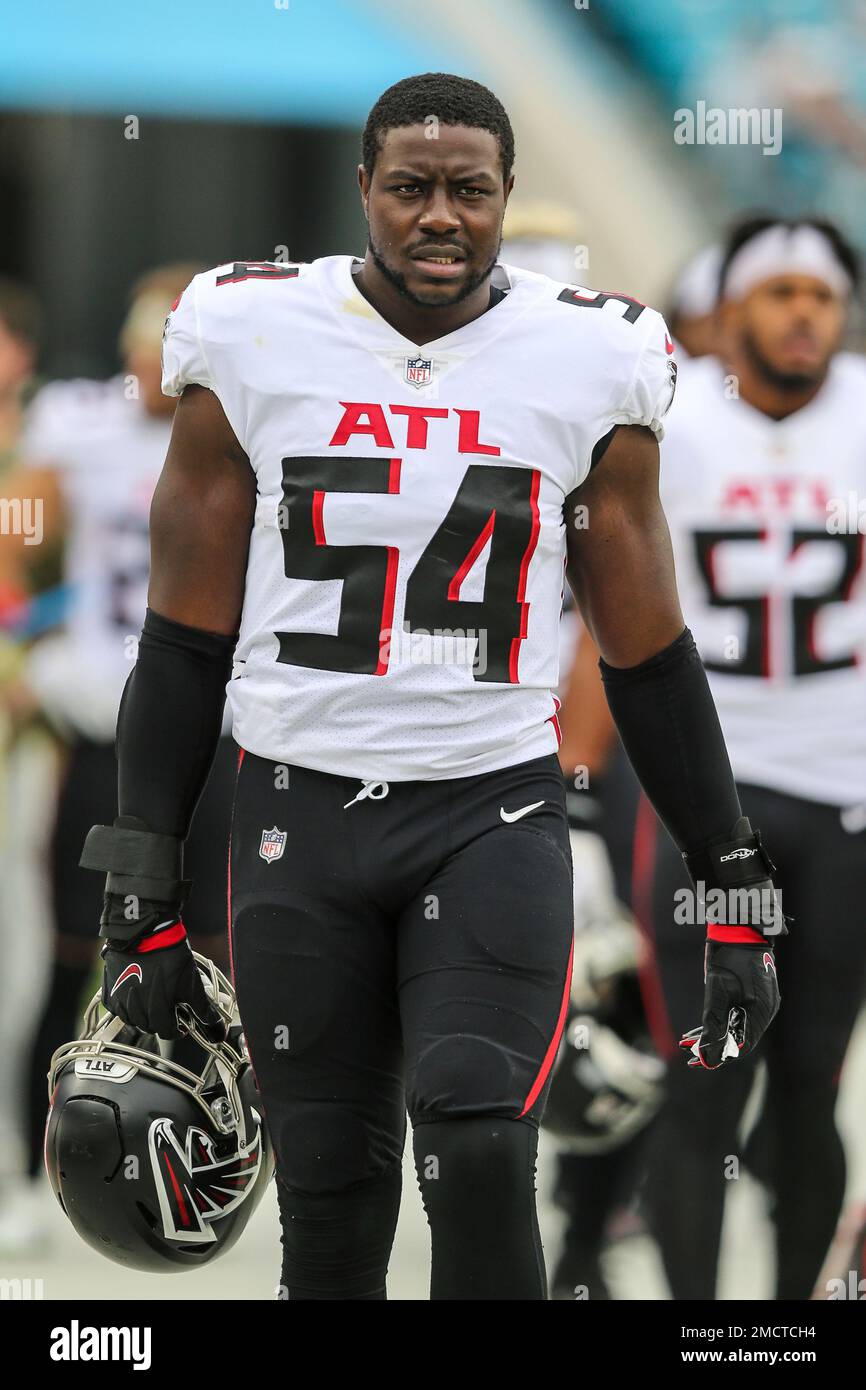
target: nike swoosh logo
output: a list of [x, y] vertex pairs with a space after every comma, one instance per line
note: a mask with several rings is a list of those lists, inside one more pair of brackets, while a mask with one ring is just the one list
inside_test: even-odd
[[674, 344], [670, 336], [666, 334], [665, 339], [665, 345], [666, 351], [668, 355], [673, 354], [674, 350]]
[[507, 823], [511, 823], [517, 820], [546, 803], [542, 800], [519, 809], [514, 812], [508, 812], [502, 807], [500, 807], [500, 815], [502, 820]]
[[777, 974], [775, 962], [772, 956], [767, 952], [765, 952], [762, 961], [766, 974], [772, 968], [775, 977], [777, 977]]
[[137, 978], [138, 982], [142, 983], [142, 971], [140, 965], [136, 964], [131, 964], [123, 971], [116, 981], [110, 992], [110, 996], [127, 980], [133, 977]]

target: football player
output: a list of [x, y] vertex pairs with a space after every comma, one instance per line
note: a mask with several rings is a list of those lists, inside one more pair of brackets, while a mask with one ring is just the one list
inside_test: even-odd
[[[183, 844], [219, 730], [227, 683], [240, 755], [231, 846], [231, 945], [239, 1005], [277, 1157], [286, 1298], [382, 1300], [398, 1208], [407, 1107], [432, 1239], [432, 1299], [544, 1299], [547, 1289], [533, 1195], [537, 1129], [567, 1008], [573, 935], [571, 865], [554, 696], [563, 565], [601, 650], [610, 704], [647, 791], [699, 880], [727, 886], [769, 884], [761, 843], [740, 807], [705, 675], [678, 605], [669, 540], [658, 498], [658, 440], [673, 393], [672, 345], [661, 317], [625, 295], [584, 290], [497, 263], [504, 209], [513, 184], [514, 133], [500, 101], [476, 81], [428, 73], [389, 87], [368, 115], [358, 181], [370, 237], [364, 258], [336, 254], [304, 265], [230, 262], [195, 278], [168, 317], [163, 389], [181, 397], [151, 516], [153, 562], [147, 619], [118, 720], [119, 817], [90, 831], [82, 863], [108, 872], [103, 920], [106, 1004], [132, 1024], [172, 1036], [180, 1001], [211, 1022], [183, 927]], [[711, 930], [702, 1030], [692, 1043], [694, 1061], [713, 1067], [756, 1044], [779, 1006], [771, 949], [777, 918], [752, 908]]]
[[690, 259], [678, 275], [670, 296], [667, 320], [679, 353], [689, 359], [697, 359], [715, 351], [717, 347], [719, 329], [717, 311], [719, 274], [723, 251], [721, 245], [713, 244], [703, 248]]
[[[40, 876], [32, 871], [32, 822], [41, 823], [40, 772], [50, 777], [53, 770], [53, 750], [49, 739], [35, 730], [20, 731], [4, 706], [3, 690], [16, 682], [24, 657], [19, 621], [28, 604], [29, 592], [22, 571], [21, 552], [32, 554], [39, 531], [39, 517], [31, 510], [18, 510], [10, 483], [20, 466], [20, 448], [27, 408], [34, 393], [42, 323], [42, 309], [36, 293], [18, 281], [0, 275], [0, 543], [0, 946], [5, 960], [0, 982], [0, 1199], [2, 1204], [2, 1175], [19, 1170], [21, 1159], [19, 1109], [22, 1033], [32, 1015], [33, 976], [39, 971], [35, 954], [11, 945], [31, 907], [34, 886]], [[44, 587], [57, 579], [43, 562], [38, 575], [28, 568], [33, 587]]]
[[[21, 451], [26, 467], [8, 480], [10, 492], [36, 499], [43, 508], [43, 546], [62, 535], [64, 546], [63, 582], [67, 598], [63, 622], [30, 648], [22, 669], [0, 695], [18, 725], [30, 714], [40, 714], [57, 734], [64, 752], [48, 861], [54, 929], [47, 992], [27, 1059], [28, 1087], [27, 1177], [7, 1187], [0, 1209], [0, 1249], [27, 1249], [43, 1237], [42, 1144], [45, 1121], [45, 1079], [53, 1050], [75, 1036], [80, 1003], [97, 955], [98, 882], [78, 866], [82, 839], [93, 820], [111, 817], [116, 793], [114, 734], [118, 707], [145, 611], [149, 562], [148, 511], [169, 440], [175, 405], [160, 389], [161, 340], [167, 308], [198, 267], [187, 263], [150, 271], [134, 286], [120, 341], [124, 371], [107, 381], [79, 380], [50, 383], [37, 394], [28, 413]], [[226, 965], [225, 894], [227, 848], [234, 766], [227, 737], [196, 830], [195, 849], [203, 869], [191, 909], [199, 951]], [[43, 547], [21, 548], [25, 560], [38, 560]]]
[[[768, 216], [738, 225], [726, 246], [722, 271], [722, 352], [690, 365], [662, 450], [662, 499], [671, 528], [684, 612], [704, 658], [742, 800], [761, 819], [777, 859], [785, 910], [795, 924], [780, 948], [787, 1004], [763, 1051], [768, 1078], [762, 1118], [748, 1157], [774, 1193], [778, 1298], [808, 1299], [835, 1228], [845, 1185], [845, 1153], [833, 1119], [839, 1075], [863, 995], [866, 942], [861, 923], [866, 839], [866, 585], [862, 499], [866, 485], [866, 362], [839, 349], [859, 264], [837, 228], [818, 221], [786, 222]], [[715, 1297], [720, 1232], [731, 1157], [743, 1154], [737, 1131], [755, 1075], [751, 1059], [711, 1084], [671, 1063], [668, 1100], [660, 1120], [650, 1200], [673, 1295], [683, 1300]], [[652, 899], [659, 965], [668, 1018], [666, 1050], [673, 1057], [678, 1030], [688, 1024], [696, 951], [675, 910], [677, 892], [687, 886], [677, 848], [662, 834], [657, 840]]]

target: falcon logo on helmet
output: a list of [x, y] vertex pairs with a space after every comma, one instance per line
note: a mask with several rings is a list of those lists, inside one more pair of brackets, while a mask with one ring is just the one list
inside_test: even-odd
[[180, 1143], [172, 1120], [160, 1117], [151, 1124], [148, 1139], [149, 1152], [166, 1238], [212, 1243], [218, 1239], [211, 1223], [225, 1216], [242, 1202], [258, 1174], [262, 1158], [260, 1138], [258, 1132], [249, 1151], [218, 1158], [211, 1138], [203, 1128], [191, 1127], [187, 1130], [185, 1145]]

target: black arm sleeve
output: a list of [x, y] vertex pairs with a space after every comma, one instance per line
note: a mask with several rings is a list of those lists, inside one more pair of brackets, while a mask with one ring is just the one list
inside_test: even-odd
[[177, 623], [148, 609], [140, 640], [137, 662], [126, 684], [118, 718], [116, 746], [118, 765], [118, 816], [136, 818], [152, 832], [184, 839], [215, 755], [237, 636], [227, 637]]
[[686, 628], [671, 645], [639, 665], [623, 669], [611, 667], [602, 658], [599, 663], [609, 706], [631, 764], [662, 822], [682, 853], [690, 854], [731, 837], [742, 812], [718, 716], [705, 673], [690, 630]]

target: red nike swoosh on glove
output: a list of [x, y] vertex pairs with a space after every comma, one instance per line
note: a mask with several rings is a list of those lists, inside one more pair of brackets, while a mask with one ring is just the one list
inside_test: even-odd
[[773, 957], [769, 952], [765, 952], [762, 959], [762, 962], [766, 971], [772, 968], [775, 977], [777, 977], [776, 965]]
[[110, 992], [110, 998], [121, 984], [132, 977], [136, 977], [139, 983], [142, 982], [142, 971], [140, 965], [136, 964], [130, 964], [120, 975], [113, 986]]

